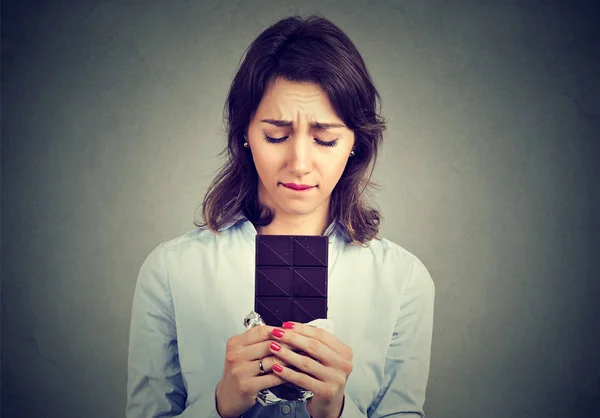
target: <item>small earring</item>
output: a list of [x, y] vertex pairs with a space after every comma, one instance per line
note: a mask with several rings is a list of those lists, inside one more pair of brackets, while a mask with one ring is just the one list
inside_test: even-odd
[[244, 142], [243, 145], [244, 147], [248, 148], [249, 146], [248, 142]]
[[350, 157], [351, 157], [355, 156], [355, 152], [353, 149], [350, 153]]

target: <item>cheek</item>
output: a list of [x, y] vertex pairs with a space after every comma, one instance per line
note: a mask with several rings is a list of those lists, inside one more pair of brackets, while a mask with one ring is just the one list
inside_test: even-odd
[[346, 160], [341, 159], [332, 164], [331, 163], [323, 165], [326, 170], [323, 174], [326, 176], [327, 186], [328, 189], [333, 189], [341, 177], [345, 168]]
[[265, 180], [273, 176], [276, 170], [276, 163], [275, 159], [266, 155], [259, 153], [255, 153], [257, 154], [253, 154], [253, 158], [256, 169], [258, 174], [261, 179]]

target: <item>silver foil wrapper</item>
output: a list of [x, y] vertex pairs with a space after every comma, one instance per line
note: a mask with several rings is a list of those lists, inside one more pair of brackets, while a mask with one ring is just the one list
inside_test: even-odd
[[[295, 401], [306, 402], [313, 396], [312, 392], [301, 388], [291, 383], [286, 383], [275, 387], [261, 390], [257, 395], [257, 400], [261, 405], [266, 406], [277, 404], [283, 402]], [[254, 311], [251, 311], [244, 319], [244, 325], [247, 330], [256, 326], [266, 325], [265, 324], [260, 315]]]
[[253, 326], [261, 325], [265, 325], [265, 324], [260, 315], [254, 311], [252, 311], [245, 317], [244, 321], [244, 325], [246, 329], [249, 329], [255, 327]]

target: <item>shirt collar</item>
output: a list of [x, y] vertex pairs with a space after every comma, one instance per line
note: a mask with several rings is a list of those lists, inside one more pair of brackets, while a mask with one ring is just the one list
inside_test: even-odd
[[229, 228], [238, 223], [245, 221], [247, 221], [247, 217], [241, 213], [237, 213], [230, 221], [226, 223], [218, 229], [218, 232], [221, 232]]
[[[350, 240], [343, 232], [343, 230], [339, 227], [338, 222], [333, 220], [323, 234], [331, 239], [337, 235], [345, 242], [349, 242]], [[224, 224], [217, 232], [221, 232], [228, 229], [236, 224], [245, 222], [249, 222], [246, 216], [240, 212], [232, 218], [232, 220]]]

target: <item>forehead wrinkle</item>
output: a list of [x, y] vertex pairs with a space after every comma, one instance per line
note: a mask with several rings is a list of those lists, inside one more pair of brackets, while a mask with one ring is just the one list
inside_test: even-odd
[[297, 117], [293, 119], [282, 117], [260, 119], [260, 122], [269, 124], [274, 126], [289, 127], [293, 129], [302, 123], [301, 122], [306, 119], [306, 123], [311, 129], [328, 131], [326, 130], [345, 128], [347, 128], [343, 122], [337, 121], [337, 118], [330, 118], [322, 119], [314, 117], [314, 114], [309, 114], [306, 118], [302, 118], [298, 112]]
[[296, 102], [301, 106], [316, 104], [318, 105], [319, 99], [324, 98], [327, 103], [328, 99], [318, 90], [316, 89], [312, 91], [300, 90], [286, 90], [281, 92], [281, 97]]
[[310, 101], [316, 99], [318, 99], [323, 94], [317, 91], [313, 92], [297, 91], [284, 91], [286, 92], [282, 92], [282, 96], [287, 97], [289, 97], [295, 100], [304, 101]]
[[314, 103], [313, 107], [311, 103], [295, 103], [289, 106], [279, 102], [276, 106], [278, 117], [268, 119], [275, 119], [292, 121], [295, 126], [305, 119], [309, 125], [311, 125], [317, 122], [324, 123], [342, 123], [334, 112], [332, 112], [328, 109], [323, 107], [320, 103]]
[[268, 102], [260, 119], [265, 119], [287, 121], [292, 122], [292, 128], [297, 127], [305, 119], [310, 127], [318, 122], [344, 125], [336, 113], [332, 110], [327, 95], [323, 92], [316, 88], [308, 90], [304, 89], [297, 89], [292, 87], [280, 90], [272, 90]]

